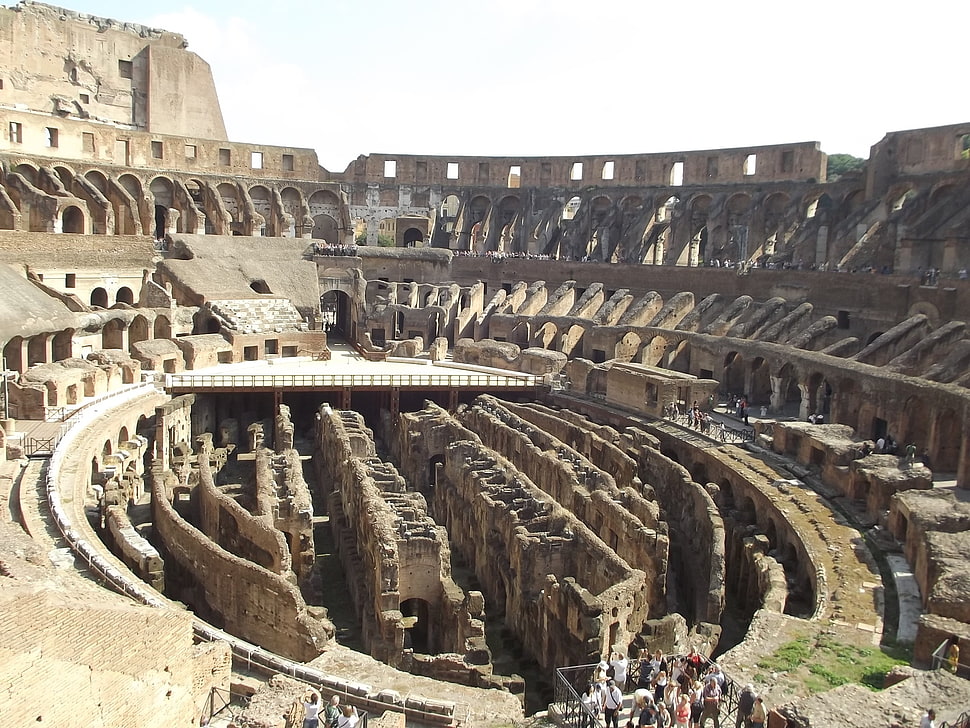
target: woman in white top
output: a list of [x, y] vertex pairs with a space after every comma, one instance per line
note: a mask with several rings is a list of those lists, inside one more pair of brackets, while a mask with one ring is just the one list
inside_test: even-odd
[[357, 725], [359, 718], [357, 710], [355, 706], [344, 705], [342, 708], [342, 714], [338, 717], [337, 724], [338, 728], [353, 728]]
[[320, 698], [319, 694], [312, 690], [308, 690], [304, 695], [303, 701], [304, 715], [303, 728], [318, 728], [318, 719], [320, 708]]

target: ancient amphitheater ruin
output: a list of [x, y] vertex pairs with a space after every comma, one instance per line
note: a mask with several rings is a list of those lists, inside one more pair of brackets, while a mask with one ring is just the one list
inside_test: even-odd
[[[770, 726], [914, 726], [929, 706], [950, 726], [966, 724], [970, 700], [970, 360], [970, 123], [884, 134], [862, 169], [827, 180], [827, 158], [816, 142], [644, 155], [503, 158], [361, 155], [341, 173], [325, 170], [313, 150], [229, 142], [210, 70], [180, 35], [25, 1], [0, 11], [0, 337], [4, 366], [0, 428], [0, 623], [0, 713], [6, 726], [298, 726], [307, 684], [356, 708], [377, 726], [510, 726], [532, 721], [588, 726], [579, 695], [604, 655], [699, 651], [729, 676], [722, 718], [734, 722], [737, 689], [752, 682], [771, 710]], [[902, 663], [885, 680], [879, 658]], [[837, 672], [848, 663], [864, 665], [856, 678]], [[946, 663], [952, 644], [965, 658]]]

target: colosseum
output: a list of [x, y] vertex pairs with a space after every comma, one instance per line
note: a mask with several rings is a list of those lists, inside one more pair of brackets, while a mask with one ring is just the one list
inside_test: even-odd
[[322, 168], [314, 150], [228, 141], [211, 70], [179, 34], [22, 0], [0, 11], [0, 341], [3, 353], [0, 552], [0, 714], [10, 726], [286, 726], [303, 724], [305, 690], [336, 697], [374, 726], [600, 726], [582, 698], [603, 660], [629, 660], [622, 721], [635, 710], [634, 687], [655, 684], [659, 651], [673, 678], [684, 679], [689, 652], [721, 681], [720, 719], [734, 725], [749, 685], [764, 699], [770, 726], [915, 726], [932, 706], [941, 725], [970, 726], [970, 279], [970, 123], [885, 133], [860, 169], [831, 176], [819, 142], [633, 155], [558, 157], [361, 155], [340, 173]]

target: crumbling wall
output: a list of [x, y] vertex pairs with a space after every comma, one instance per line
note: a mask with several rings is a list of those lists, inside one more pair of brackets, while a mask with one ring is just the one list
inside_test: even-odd
[[[637, 611], [644, 609], [651, 618], [666, 612], [666, 577], [668, 542], [657, 504], [646, 499], [630, 483], [621, 489], [610, 474], [598, 468], [572, 448], [509, 410], [493, 397], [482, 395], [468, 408], [458, 415], [459, 420], [482, 438], [483, 442], [508, 460], [534, 484], [571, 512], [634, 569], [642, 571], [646, 576], [642, 596], [645, 602], [636, 604]], [[621, 627], [615, 642], [629, 642]]]
[[246, 640], [298, 661], [309, 661], [322, 652], [335, 633], [332, 624], [312, 613], [305, 603], [298, 589], [284, 577], [225, 550], [180, 516], [169, 502], [178, 480], [173, 473], [157, 467], [152, 470], [152, 511], [154, 527], [167, 555], [166, 562], [173, 560], [193, 581], [189, 591], [197, 596], [197, 609], [228, 631]]
[[435, 492], [435, 513], [446, 523], [455, 548], [472, 567], [492, 599], [504, 606], [505, 621], [544, 670], [565, 664], [580, 664], [598, 659], [609, 647], [611, 634], [640, 625], [647, 614], [643, 606], [643, 572], [632, 569], [573, 515], [559, 506], [503, 458], [474, 441], [466, 440], [454, 443], [446, 449], [444, 464]]
[[[364, 641], [373, 656], [391, 665], [466, 681], [474, 685], [486, 682], [491, 673], [491, 656], [484, 638], [484, 601], [473, 593], [466, 596], [451, 578], [450, 549], [446, 534], [427, 513], [426, 501], [420, 494], [408, 492], [405, 481], [393, 466], [378, 459], [372, 435], [357, 412], [335, 411], [326, 406], [320, 409], [318, 466], [321, 482], [331, 483], [328, 504], [335, 541], [346, 573], [358, 575], [347, 585], [361, 617]], [[457, 653], [463, 656], [464, 668], [446, 667], [455, 657], [444, 657], [441, 665], [413, 659], [405, 645], [412, 633], [424, 637], [424, 650], [430, 654]], [[404, 614], [402, 610], [408, 602], [418, 610], [417, 614]]]

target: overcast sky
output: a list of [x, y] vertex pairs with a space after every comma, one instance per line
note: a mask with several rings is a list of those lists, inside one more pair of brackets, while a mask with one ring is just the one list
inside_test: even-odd
[[326, 0], [207, 0], [200, 2], [135, 3], [118, 0], [65, 0], [59, 4], [86, 13], [147, 24], [181, 33], [212, 68], [229, 136], [232, 141], [314, 148], [326, 168], [341, 172], [357, 155], [371, 153], [528, 156], [638, 153], [733, 147], [818, 140], [824, 152], [868, 157], [869, 148], [889, 131], [959, 123], [970, 119], [965, 43], [959, 39], [966, 17], [951, 0], [814, 0], [805, 4], [780, 0], [670, 0]]

